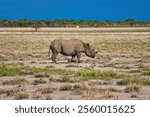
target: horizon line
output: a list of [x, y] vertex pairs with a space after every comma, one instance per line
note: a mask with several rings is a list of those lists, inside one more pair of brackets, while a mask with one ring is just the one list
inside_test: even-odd
[[106, 21], [117, 22], [129, 20], [137, 21], [146, 22], [144, 21], [149, 22], [150, 22], [150, 20], [139, 20], [131, 18], [129, 18], [121, 20], [111, 20], [107, 19], [103, 20], [97, 19], [68, 19], [70, 18], [66, 19], [68, 18], [53, 19], [30, 19], [26, 18], [16, 19], [11, 19], [7, 18], [9, 19], [5, 18], [7, 19], [0, 19], [0, 21], [5, 20], [9, 20], [13, 21], [22, 20], [35, 21], [43, 21], [41, 20], [46, 21], [57, 21], [61, 20], [72, 21], [72, 20], [79, 21], [95, 21], [102, 22]]

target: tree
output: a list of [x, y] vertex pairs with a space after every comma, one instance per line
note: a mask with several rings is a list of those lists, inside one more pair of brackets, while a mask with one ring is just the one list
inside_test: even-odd
[[38, 32], [38, 29], [41, 27], [47, 27], [48, 26], [46, 22], [44, 21], [34, 21], [33, 25], [31, 26], [34, 27], [36, 32]]
[[131, 27], [133, 27], [136, 22], [136, 21], [132, 19], [128, 19], [124, 21], [127, 22], [125, 23]]
[[17, 26], [22, 27], [28, 27], [29, 25], [29, 21], [27, 20], [21, 20], [17, 21]]
[[4, 20], [1, 22], [1, 26], [4, 27], [12, 27], [13, 25], [12, 26], [13, 23], [9, 20]]
[[106, 20], [103, 22], [104, 26], [109, 26], [113, 23], [111, 21], [107, 20]]
[[39, 23], [36, 21], [35, 21], [32, 27], [35, 28], [35, 32], [38, 32], [38, 30], [40, 27]]

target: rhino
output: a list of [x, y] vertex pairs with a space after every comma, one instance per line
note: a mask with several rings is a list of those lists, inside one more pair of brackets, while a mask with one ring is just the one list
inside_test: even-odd
[[89, 44], [88, 43], [84, 43], [83, 41], [79, 39], [75, 39], [65, 40], [58, 39], [53, 41], [52, 42], [49, 47], [49, 53], [50, 55], [50, 50], [52, 51], [52, 55], [51, 58], [53, 63], [56, 63], [56, 57], [59, 53], [66, 56], [71, 56], [71, 60], [68, 60], [69, 63], [69, 61], [71, 62], [76, 61], [75, 59], [77, 56], [77, 62], [79, 63], [81, 62], [80, 57], [81, 59], [81, 53], [85, 53], [88, 57], [95, 58], [95, 57], [98, 52], [98, 51], [93, 50], [95, 49], [91, 49]]

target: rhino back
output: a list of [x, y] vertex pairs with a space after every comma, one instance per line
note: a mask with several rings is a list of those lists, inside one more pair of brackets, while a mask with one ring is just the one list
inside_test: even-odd
[[74, 55], [76, 51], [77, 52], [84, 52], [84, 48], [83, 43], [81, 40], [77, 39], [74, 39], [70, 40], [61, 40], [61, 49], [62, 49], [61, 53], [67, 55]]

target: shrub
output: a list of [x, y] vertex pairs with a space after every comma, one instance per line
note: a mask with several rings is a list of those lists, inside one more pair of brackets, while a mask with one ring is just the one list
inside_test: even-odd
[[45, 77], [49, 77], [49, 75], [44, 73], [39, 73], [34, 76], [38, 78]]
[[64, 75], [61, 81], [64, 82], [69, 82], [70, 81], [70, 77], [66, 75]]
[[72, 90], [72, 85], [69, 85], [67, 84], [63, 86], [59, 89], [62, 91], [67, 91]]
[[34, 80], [32, 84], [34, 85], [45, 84], [46, 82], [46, 80], [44, 80], [42, 78]]

